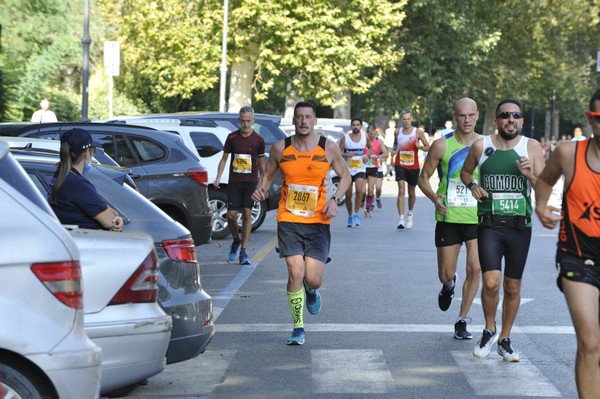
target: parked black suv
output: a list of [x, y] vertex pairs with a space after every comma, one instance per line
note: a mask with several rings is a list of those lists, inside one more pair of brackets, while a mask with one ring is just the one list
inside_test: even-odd
[[16, 130], [16, 135], [59, 140], [60, 134], [73, 128], [81, 128], [90, 132], [95, 142], [99, 142], [106, 153], [120, 165], [131, 170], [131, 175], [141, 193], [170, 216], [190, 230], [196, 245], [208, 243], [211, 239], [212, 229], [212, 215], [208, 201], [208, 177], [206, 169], [201, 165], [197, 157], [185, 145], [179, 136], [145, 127], [96, 123], [70, 122], [29, 125]]

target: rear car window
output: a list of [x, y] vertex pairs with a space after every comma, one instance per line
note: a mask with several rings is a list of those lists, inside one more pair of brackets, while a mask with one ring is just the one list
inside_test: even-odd
[[54, 213], [51, 209], [49, 204], [46, 199], [41, 194], [28, 176], [12, 156], [7, 156], [0, 159], [0, 178], [4, 180], [45, 212], [55, 217]]
[[223, 150], [223, 146], [221, 142], [217, 136], [211, 133], [203, 132], [190, 132], [190, 138], [191, 138], [195, 148], [197, 149], [198, 153], [201, 157], [209, 157]]

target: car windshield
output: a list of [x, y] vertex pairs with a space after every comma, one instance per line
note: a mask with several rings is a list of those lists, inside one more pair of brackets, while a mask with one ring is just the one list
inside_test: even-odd
[[47, 201], [41, 194], [27, 175], [18, 163], [10, 154], [0, 159], [0, 178], [4, 180], [45, 212], [55, 217], [55, 215]]
[[[274, 123], [269, 120], [257, 119], [253, 125], [253, 129], [262, 136], [267, 146], [272, 146], [275, 142], [285, 138], [286, 136], [284, 132]], [[230, 131], [234, 131], [240, 128], [239, 121], [236, 119], [220, 119], [215, 121], [219, 126], [224, 127], [230, 130]]]

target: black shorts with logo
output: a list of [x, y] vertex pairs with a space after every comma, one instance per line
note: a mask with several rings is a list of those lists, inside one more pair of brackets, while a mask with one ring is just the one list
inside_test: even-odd
[[435, 233], [435, 247], [443, 247], [450, 246], [477, 239], [477, 224], [473, 224], [451, 223], [438, 221], [436, 224]]
[[239, 182], [237, 183], [229, 183], [227, 188], [228, 202], [228, 210], [238, 210], [244, 208], [252, 209], [254, 205], [254, 200], [250, 197], [256, 189], [257, 182]]
[[556, 256], [556, 264], [559, 274], [557, 278], [557, 285], [562, 292], [562, 278], [564, 278], [572, 281], [585, 283], [594, 286], [600, 290], [600, 258], [596, 259], [591, 259], [581, 258], [571, 254], [567, 254], [559, 251]]
[[505, 227], [482, 226], [481, 223], [478, 227], [478, 250], [482, 273], [483, 272], [502, 269], [502, 261], [503, 257], [505, 266], [504, 275], [513, 279], [521, 279], [523, 274], [531, 241], [532, 229], [528, 227], [521, 229]]

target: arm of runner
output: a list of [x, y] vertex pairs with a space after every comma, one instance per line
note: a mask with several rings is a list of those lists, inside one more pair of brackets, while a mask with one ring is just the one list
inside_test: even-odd
[[531, 158], [524, 156], [520, 159], [516, 161], [519, 170], [530, 182], [533, 188], [535, 185], [538, 177], [544, 168], [544, 161], [543, 150], [539, 142], [535, 140], [529, 140], [527, 144], [528, 150], [528, 154]]
[[215, 188], [219, 189], [220, 181], [220, 179], [224, 170], [229, 153], [224, 151], [223, 150], [223, 155], [218, 165], [217, 175], [213, 184]]
[[367, 134], [366, 141], [366, 146], [368, 150], [366, 156], [366, 158], [364, 158], [365, 161], [369, 159], [371, 157], [373, 149], [372, 148], [372, 143], [370, 138]]
[[481, 198], [489, 198], [489, 193], [474, 181], [474, 172], [478, 165], [483, 149], [483, 139], [477, 139], [472, 145], [463, 164], [460, 174], [461, 181], [469, 188], [473, 197], [479, 202], [481, 202]]
[[265, 156], [266, 155], [262, 154], [258, 156], [258, 169], [260, 176], [263, 176], [266, 172]]
[[423, 145], [421, 147], [417, 147], [421, 150], [426, 152], [430, 150], [430, 144], [427, 139], [426, 137], [423, 129], [418, 129], [417, 132], [417, 145], [419, 142]]
[[273, 144], [271, 148], [269, 161], [265, 170], [265, 173], [261, 175], [255, 191], [251, 196], [254, 201], [262, 201], [268, 198], [268, 189], [271, 184], [275, 174], [279, 168], [279, 164], [284, 147], [284, 141], [281, 140]]
[[418, 179], [418, 185], [422, 192], [433, 202], [436, 209], [439, 212], [443, 215], [446, 215], [448, 211], [446, 207], [443, 203], [444, 196], [435, 194], [436, 193], [431, 186], [430, 181], [431, 176], [434, 174], [445, 153], [445, 140], [437, 140], [432, 143], [421, 172]]
[[376, 139], [379, 140], [379, 146], [381, 153], [382, 154], [376, 154], [381, 162], [385, 162], [387, 159], [389, 155], [389, 152], [384, 142], [384, 141], [379, 138]]
[[[333, 196], [335, 197], [342, 198], [350, 186], [352, 181], [348, 167], [346, 163], [343, 159], [339, 148], [333, 142], [327, 141], [326, 146], [327, 159], [331, 161], [331, 166], [339, 177], [339, 181], [337, 189]], [[336, 216], [338, 211], [338, 206], [332, 196], [327, 202], [323, 210], [327, 218], [330, 218]]]
[[557, 147], [550, 157], [542, 173], [539, 175], [535, 185], [535, 199], [536, 197], [535, 209], [537, 216], [545, 227], [551, 229], [555, 227], [556, 223], [563, 219], [560, 215], [560, 209], [549, 205], [548, 203], [553, 187], [564, 173], [563, 166], [566, 160], [574, 158], [574, 151], [570, 154], [564, 154], [570, 152], [566, 142]]

